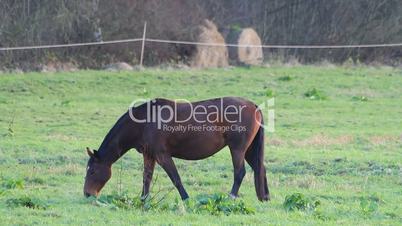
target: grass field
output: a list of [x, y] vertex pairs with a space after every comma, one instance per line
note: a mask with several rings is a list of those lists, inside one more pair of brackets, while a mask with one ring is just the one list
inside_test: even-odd
[[[18, 74], [0, 74], [0, 225], [64, 224], [79, 225], [95, 224], [100, 225], [219, 225], [223, 224], [299, 225], [402, 225], [402, 70], [394, 68], [297, 66], [293, 67], [245, 68], [198, 70], [173, 70], [149, 69], [139, 72], [82, 71], [71, 73], [42, 74], [38, 73]], [[266, 134], [265, 158], [272, 201], [267, 203], [258, 202], [255, 193], [251, 169], [247, 166], [247, 173], [240, 190], [241, 200], [255, 210], [255, 214], [211, 215], [207, 213], [197, 214], [185, 211], [176, 191], [168, 192], [173, 186], [159, 165], [154, 173], [153, 194], [168, 195], [162, 202], [167, 208], [150, 210], [114, 208], [85, 199], [82, 192], [87, 157], [85, 147], [98, 148], [104, 136], [134, 99], [159, 97], [198, 100], [221, 96], [241, 96], [259, 103], [271, 96], [275, 96], [276, 132]], [[197, 162], [175, 160], [184, 185], [192, 198], [202, 194], [228, 193], [232, 184], [232, 166], [228, 150], [223, 150], [211, 158]], [[142, 156], [133, 149], [113, 166], [113, 177], [102, 191], [103, 196], [119, 192], [127, 192], [129, 196], [138, 197], [142, 186]], [[314, 211], [287, 211], [283, 206], [286, 195], [300, 193], [321, 203]], [[46, 209], [25, 207], [11, 204], [22, 197], [27, 197]], [[306, 92], [315, 95], [316, 99], [307, 97]]]

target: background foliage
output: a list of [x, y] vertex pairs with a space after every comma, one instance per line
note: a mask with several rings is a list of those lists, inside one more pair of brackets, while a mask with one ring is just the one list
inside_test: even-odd
[[[197, 27], [203, 19], [210, 19], [217, 23], [222, 33], [226, 35], [231, 27], [254, 27], [262, 38], [263, 42], [269, 44], [356, 44], [393, 43], [402, 41], [402, 3], [398, 0], [383, 0], [379, 1], [361, 0], [348, 1], [340, 0], [327, 1], [307, 0], [221, 0], [217, 1], [209, 0], [173, 0], [169, 1], [147, 0], [31, 0], [0, 0], [0, 46], [15, 46], [80, 42], [126, 38], [141, 37], [144, 21], [149, 21], [148, 37], [181, 40], [194, 40]], [[136, 63], [140, 49], [138, 43], [96, 47], [83, 47], [49, 51], [45, 50], [9, 53], [0, 55], [2, 65], [23, 67], [33, 63], [56, 60], [71, 61], [83, 67], [97, 68], [111, 61], [122, 61]], [[402, 52], [402, 48], [379, 48], [375, 49], [304, 50], [266, 50], [265, 55], [269, 58], [277, 58], [285, 61], [293, 59], [308, 63], [326, 60], [336, 62], [342, 62], [348, 59], [364, 62], [376, 61], [393, 64], [400, 63]], [[187, 46], [163, 44], [148, 44], [145, 59], [147, 65], [185, 61], [195, 48]]]

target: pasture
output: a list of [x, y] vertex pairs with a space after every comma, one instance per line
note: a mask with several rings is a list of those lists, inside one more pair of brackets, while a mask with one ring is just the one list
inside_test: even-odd
[[[199, 70], [152, 69], [134, 72], [86, 71], [55, 73], [0, 74], [0, 221], [2, 225], [41, 225], [45, 224], [98, 225], [235, 225], [239, 224], [254, 225], [323, 225], [399, 225], [402, 221], [402, 69], [388, 67], [344, 66], [275, 66], [267, 68], [261, 67]], [[195, 213], [188, 211], [164, 171], [158, 165], [155, 171], [151, 194], [162, 198], [155, 208], [122, 208], [85, 198], [82, 193], [87, 158], [85, 147], [97, 149], [108, 131], [125, 111], [134, 99], [161, 97], [174, 99], [183, 98], [193, 101], [221, 96], [240, 96], [259, 103], [268, 98], [275, 97], [275, 133], [266, 133], [265, 158], [272, 201], [264, 203], [258, 202], [255, 194], [252, 171], [249, 166], [239, 194], [245, 205], [253, 209], [255, 214], [223, 214]], [[192, 199], [202, 194], [229, 193], [232, 183], [232, 162], [227, 149], [203, 161], [189, 161], [175, 160], [184, 185]], [[142, 185], [142, 156], [132, 149], [113, 166], [113, 176], [102, 192], [102, 197], [118, 193], [138, 198]], [[288, 211], [283, 205], [285, 197], [299, 192], [309, 199], [321, 203], [314, 209]], [[30, 205], [19, 204], [28, 198]]]

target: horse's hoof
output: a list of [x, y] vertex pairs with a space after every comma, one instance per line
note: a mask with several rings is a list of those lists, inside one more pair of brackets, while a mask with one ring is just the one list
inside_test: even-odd
[[185, 201], [189, 199], [189, 196], [187, 194], [181, 197], [182, 201]]
[[264, 202], [270, 201], [270, 199], [271, 201], [270, 196], [264, 196], [263, 198], [259, 198], [258, 197], [259, 201]]
[[239, 197], [235, 195], [231, 193], [230, 192], [229, 196], [231, 199], [235, 199]]
[[145, 195], [144, 195], [140, 197], [141, 201], [144, 202], [145, 202], [149, 195], [149, 194]]

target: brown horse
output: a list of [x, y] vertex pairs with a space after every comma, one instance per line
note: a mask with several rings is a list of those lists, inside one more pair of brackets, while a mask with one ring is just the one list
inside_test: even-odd
[[188, 195], [183, 186], [172, 157], [188, 160], [200, 160], [213, 155], [226, 146], [230, 149], [234, 171], [234, 182], [230, 193], [230, 197], [237, 197], [239, 188], [245, 175], [245, 159], [254, 171], [254, 179], [257, 196], [260, 201], [265, 201], [270, 199], [264, 163], [264, 140], [263, 117], [261, 112], [255, 104], [245, 99], [234, 97], [225, 97], [197, 102], [176, 102], [164, 99], [155, 99], [136, 107], [131, 107], [117, 122], [105, 137], [98, 151], [92, 151], [87, 147], [87, 152], [90, 157], [88, 162], [84, 190], [85, 196], [97, 195], [111, 177], [111, 166], [130, 149], [134, 148], [143, 155], [144, 163], [142, 200], [148, 196], [154, 168], [156, 162], [166, 171], [183, 200], [187, 199]]

